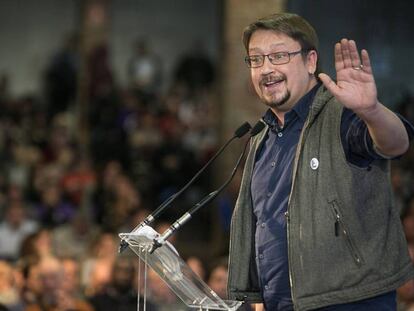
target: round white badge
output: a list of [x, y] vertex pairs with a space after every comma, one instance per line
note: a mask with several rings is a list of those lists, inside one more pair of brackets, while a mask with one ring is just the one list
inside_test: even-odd
[[319, 166], [319, 162], [317, 158], [312, 158], [310, 162], [310, 166], [312, 170], [316, 170]]

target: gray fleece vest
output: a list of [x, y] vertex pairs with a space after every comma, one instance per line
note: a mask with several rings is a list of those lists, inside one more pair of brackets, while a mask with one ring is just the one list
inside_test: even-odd
[[[414, 271], [409, 255], [398, 212], [394, 205], [390, 177], [389, 160], [376, 160], [367, 168], [356, 167], [347, 162], [340, 138], [340, 125], [343, 106], [322, 86], [316, 95], [300, 137], [294, 162], [292, 187], [288, 207], [288, 254], [293, 303], [296, 311], [310, 310], [330, 305], [351, 302], [375, 296], [395, 289], [414, 276]], [[256, 152], [263, 141], [268, 127], [253, 139], [245, 166], [239, 194], [233, 214], [231, 229], [228, 290], [229, 298], [258, 303], [261, 299], [254, 257], [254, 241], [255, 225], [250, 186]]]

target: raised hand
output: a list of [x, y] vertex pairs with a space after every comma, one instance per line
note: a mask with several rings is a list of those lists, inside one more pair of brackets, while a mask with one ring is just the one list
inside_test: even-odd
[[376, 109], [378, 102], [377, 97], [377, 89], [373, 75], [368, 53], [365, 49], [361, 51], [360, 57], [355, 41], [346, 39], [342, 39], [340, 42], [335, 44], [335, 66], [337, 77], [336, 84], [328, 75], [321, 73], [319, 77], [327, 89], [346, 107], [358, 114], [365, 114]]
[[383, 155], [392, 157], [400, 155], [408, 149], [409, 141], [407, 132], [401, 120], [391, 111], [379, 102], [377, 98], [377, 90], [367, 50], [362, 50], [360, 56], [357, 49], [355, 41], [351, 40], [343, 39], [335, 45], [335, 66], [337, 74], [337, 79], [336, 84], [327, 74], [320, 74], [319, 77], [328, 90], [346, 107], [354, 111], [366, 124], [371, 137], [377, 150]]

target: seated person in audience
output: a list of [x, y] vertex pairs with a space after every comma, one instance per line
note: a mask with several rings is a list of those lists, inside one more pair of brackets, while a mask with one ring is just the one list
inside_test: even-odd
[[[134, 263], [130, 257], [119, 257], [113, 266], [110, 283], [105, 287], [101, 293], [91, 297], [90, 301], [96, 311], [115, 311], [119, 310], [126, 311], [133, 311], [137, 310], [137, 292], [134, 287], [133, 281], [136, 273]], [[147, 301], [146, 310], [151, 311], [157, 310], [153, 304]], [[143, 310], [143, 297], [140, 297], [140, 302], [141, 306], [139, 310]]]
[[30, 234], [36, 231], [38, 226], [36, 222], [31, 220], [26, 217], [26, 211], [23, 206], [21, 201], [14, 201], [9, 204], [6, 209], [4, 220], [0, 224], [0, 258], [11, 260], [15, 260], [18, 258], [20, 246], [23, 240]]
[[43, 260], [39, 263], [39, 268], [41, 291], [36, 303], [29, 305], [25, 308], [25, 311], [64, 311], [68, 310], [87, 311], [93, 311], [93, 307], [85, 301], [77, 298], [71, 293], [65, 289], [64, 285], [65, 279], [62, 264], [58, 259], [51, 257]]

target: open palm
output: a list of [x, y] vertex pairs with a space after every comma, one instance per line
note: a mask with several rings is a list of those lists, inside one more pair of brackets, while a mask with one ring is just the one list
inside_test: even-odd
[[374, 108], [377, 103], [377, 91], [367, 50], [361, 50], [361, 58], [359, 55], [355, 41], [351, 40], [343, 39], [335, 45], [335, 66], [337, 77], [336, 84], [328, 75], [321, 73], [319, 77], [327, 89], [346, 107], [356, 112], [366, 112]]

